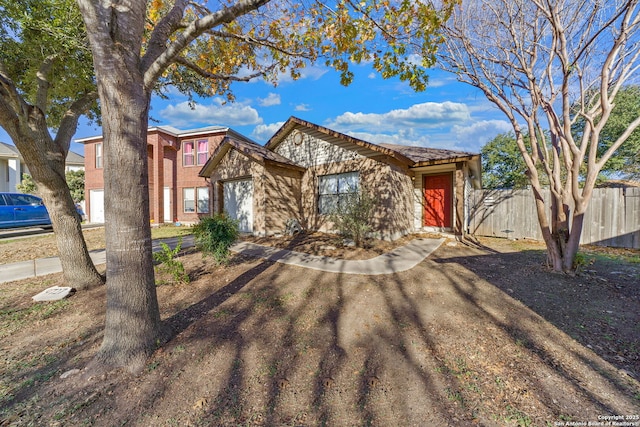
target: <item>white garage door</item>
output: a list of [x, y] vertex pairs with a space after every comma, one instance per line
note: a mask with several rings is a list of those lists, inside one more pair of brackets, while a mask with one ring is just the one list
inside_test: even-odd
[[90, 204], [89, 221], [92, 223], [104, 223], [104, 190], [90, 190], [90, 196], [89, 200]]
[[253, 183], [251, 179], [245, 179], [243, 180], [232, 181], [223, 183], [223, 209], [230, 217], [239, 221], [239, 228], [241, 232], [253, 232]]

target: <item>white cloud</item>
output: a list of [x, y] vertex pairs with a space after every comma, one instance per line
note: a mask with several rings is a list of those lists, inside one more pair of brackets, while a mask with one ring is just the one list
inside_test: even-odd
[[249, 106], [238, 103], [227, 103], [221, 98], [214, 98], [210, 104], [195, 104], [193, 108], [186, 102], [182, 102], [175, 105], [169, 105], [159, 112], [159, 116], [173, 126], [180, 128], [211, 125], [235, 126], [253, 125], [263, 123], [256, 109]]
[[469, 144], [477, 145], [479, 148], [499, 134], [508, 132], [512, 130], [512, 127], [510, 123], [504, 120], [482, 120], [466, 125], [454, 125], [451, 131], [457, 140], [465, 141]]
[[302, 103], [304, 104], [299, 104], [294, 107], [295, 111], [309, 111], [311, 110], [308, 104], [306, 104]]
[[269, 93], [266, 98], [258, 98], [259, 105], [265, 107], [273, 106], [281, 104], [281, 100], [280, 95], [273, 93]]
[[464, 123], [470, 119], [469, 110], [465, 104], [448, 102], [440, 103], [428, 102], [414, 105], [406, 109], [393, 110], [385, 113], [357, 113], [347, 112], [334, 119], [329, 126], [343, 131], [348, 130], [361, 130], [366, 129], [389, 130], [394, 131], [401, 127], [424, 128], [422, 129], [446, 126], [450, 126], [454, 123]]
[[442, 148], [474, 152], [478, 152], [483, 145], [498, 134], [511, 130], [510, 124], [503, 120], [483, 120], [472, 117], [469, 106], [463, 103], [447, 102], [437, 103], [429, 102], [414, 105], [405, 109], [394, 110], [384, 113], [357, 113], [347, 112], [327, 122], [326, 126], [349, 135], [374, 143], [384, 143]]
[[265, 142], [273, 136], [282, 126], [286, 122], [275, 122], [277, 123], [265, 124], [261, 124], [257, 125], [251, 134], [251, 137], [257, 141]]

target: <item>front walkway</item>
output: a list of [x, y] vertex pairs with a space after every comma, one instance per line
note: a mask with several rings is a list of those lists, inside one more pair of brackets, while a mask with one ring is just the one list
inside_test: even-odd
[[[246, 242], [237, 243], [231, 247], [231, 251], [245, 255], [296, 266], [328, 272], [337, 273], [369, 275], [382, 275], [405, 271], [414, 267], [440, 246], [445, 239], [434, 239], [416, 238], [406, 245], [395, 249], [388, 253], [366, 260], [346, 260], [303, 253]], [[57, 273], [62, 271], [60, 260], [56, 257], [0, 265], [0, 283]], [[105, 250], [91, 251], [91, 257], [96, 265], [106, 263]], [[167, 243], [173, 249], [177, 243], [178, 238], [154, 240], [153, 245], [154, 252], [160, 248], [160, 241]], [[182, 244], [183, 248], [193, 246], [193, 236], [184, 236]]]
[[379, 275], [396, 273], [411, 269], [421, 262], [442, 244], [445, 239], [436, 239], [416, 238], [406, 245], [397, 248], [388, 253], [366, 260], [346, 260], [314, 255], [277, 248], [269, 247], [248, 242], [237, 243], [230, 249], [244, 255], [263, 258], [268, 260], [326, 272], [369, 275]]

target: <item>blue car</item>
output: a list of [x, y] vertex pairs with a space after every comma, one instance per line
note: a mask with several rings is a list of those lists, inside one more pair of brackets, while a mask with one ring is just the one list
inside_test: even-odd
[[46, 208], [41, 198], [29, 194], [17, 193], [0, 193], [0, 229], [27, 227], [34, 227], [51, 228], [52, 224]]

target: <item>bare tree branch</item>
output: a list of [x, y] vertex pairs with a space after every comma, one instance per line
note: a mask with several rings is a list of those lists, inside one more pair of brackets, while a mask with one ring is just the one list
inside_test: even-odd
[[187, 59], [183, 57], [176, 58], [176, 63], [184, 66], [192, 70], [202, 77], [207, 79], [227, 81], [247, 82], [267, 74], [273, 70], [277, 64], [273, 64], [258, 72], [243, 76], [239, 76], [234, 74], [226, 74], [212, 73], [203, 69]]

